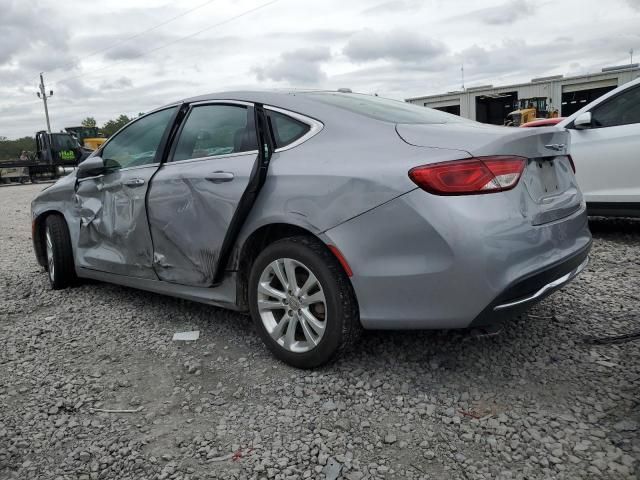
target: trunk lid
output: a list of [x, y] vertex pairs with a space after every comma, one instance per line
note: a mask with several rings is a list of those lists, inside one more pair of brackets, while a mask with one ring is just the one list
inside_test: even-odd
[[577, 184], [568, 155], [568, 150], [570, 139], [569, 133], [553, 126], [528, 129], [495, 126], [472, 122], [451, 124], [396, 124], [396, 130], [401, 139], [414, 146], [463, 150], [474, 157], [502, 155], [513, 155], [525, 157], [529, 160], [516, 189], [527, 192], [520, 200], [523, 214], [530, 218], [533, 225], [545, 224], [568, 216], [581, 208], [582, 196]]

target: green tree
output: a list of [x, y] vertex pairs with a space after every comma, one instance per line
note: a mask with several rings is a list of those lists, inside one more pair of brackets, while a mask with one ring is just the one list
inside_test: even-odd
[[84, 127], [91, 128], [96, 127], [97, 123], [94, 117], [86, 117], [86, 118], [82, 120], [81, 125]]
[[101, 130], [104, 135], [108, 137], [112, 135], [121, 128], [132, 120], [126, 115], [123, 114], [115, 119], [107, 121], [102, 127]]
[[19, 157], [22, 151], [35, 152], [35, 138], [28, 136], [13, 140], [9, 140], [4, 137], [0, 137], [0, 160], [17, 160]]

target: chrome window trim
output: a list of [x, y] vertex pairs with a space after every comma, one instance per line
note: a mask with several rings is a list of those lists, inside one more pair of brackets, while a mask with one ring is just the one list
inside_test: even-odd
[[237, 105], [241, 106], [250, 107], [254, 106], [254, 103], [245, 101], [235, 100], [231, 100], [213, 99], [211, 100], [202, 100], [197, 102], [189, 103], [189, 107], [211, 104], [222, 104]]
[[309, 131], [304, 135], [295, 141], [285, 146], [275, 149], [276, 153], [288, 150], [296, 147], [310, 139], [319, 133], [324, 128], [324, 124], [317, 120], [307, 116], [281, 108], [268, 105], [264, 105], [265, 110], [273, 111], [290, 117], [303, 123], [304, 123], [310, 127]]
[[239, 156], [250, 155], [258, 155], [258, 149], [244, 152], [236, 152], [227, 154], [208, 156], [204, 157], [200, 157], [185, 159], [177, 161], [171, 161], [163, 163], [163, 168], [173, 165], [176, 165], [200, 161], [221, 159], [230, 158]]

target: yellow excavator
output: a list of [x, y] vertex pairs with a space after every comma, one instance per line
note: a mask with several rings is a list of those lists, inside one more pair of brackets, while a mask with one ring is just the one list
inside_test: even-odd
[[76, 127], [66, 127], [65, 131], [74, 136], [83, 147], [89, 150], [96, 150], [108, 140], [105, 137], [101, 136], [97, 127], [92, 127], [78, 126]]

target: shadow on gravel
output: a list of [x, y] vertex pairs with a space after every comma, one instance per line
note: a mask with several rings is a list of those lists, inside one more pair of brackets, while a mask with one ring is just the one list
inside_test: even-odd
[[[436, 370], [453, 372], [463, 372], [482, 375], [486, 374], [492, 365], [498, 364], [505, 356], [510, 358], [510, 367], [516, 369], [539, 356], [538, 346], [545, 345], [544, 351], [553, 343], [548, 326], [549, 322], [554, 322], [552, 315], [540, 317], [535, 315], [530, 317], [523, 315], [508, 322], [499, 334], [490, 336], [478, 336], [474, 331], [466, 329], [452, 330], [406, 331], [365, 331], [355, 349], [337, 363], [348, 365], [352, 363], [387, 369], [392, 364], [400, 369], [418, 366], [423, 372]], [[546, 361], [549, 355], [543, 355]]]
[[[448, 330], [364, 331], [354, 348], [336, 361], [315, 370], [326, 373], [351, 369], [363, 364], [375, 369], [387, 370], [391, 364], [401, 370], [419, 365], [422, 370], [470, 371], [474, 374], [482, 374], [505, 355], [510, 357], [513, 368], [536, 357], [535, 348], [542, 343], [553, 344], [547, 325], [555, 318], [548, 312], [535, 311], [543, 315], [525, 315], [509, 320], [499, 334], [491, 336], [478, 336], [474, 331], [467, 329]], [[196, 357], [210, 348], [211, 342], [227, 345], [239, 356], [258, 356], [273, 364], [288, 368], [272, 357], [262, 342], [250, 317], [233, 311], [121, 286], [107, 284], [95, 281], [84, 285], [80, 288], [101, 289], [100, 297], [108, 303], [124, 299], [132, 310], [141, 309], [152, 303], [162, 314], [146, 320], [158, 330], [181, 331], [188, 325], [201, 331], [201, 338], [191, 346]]]

